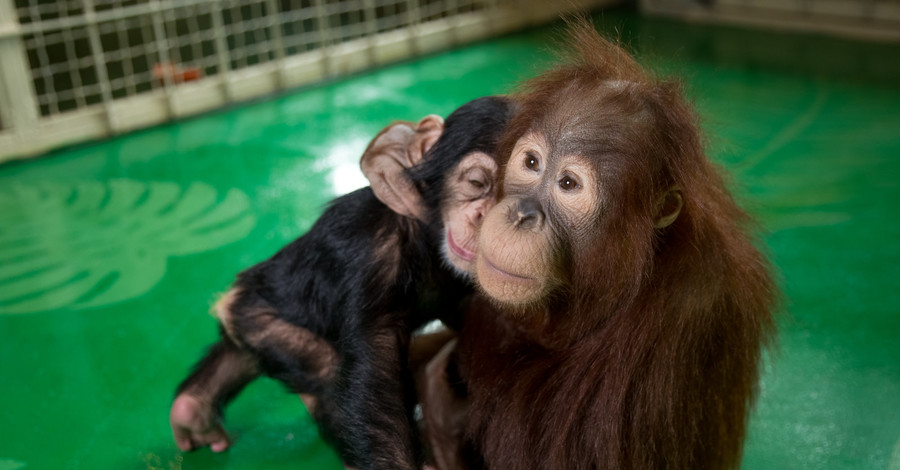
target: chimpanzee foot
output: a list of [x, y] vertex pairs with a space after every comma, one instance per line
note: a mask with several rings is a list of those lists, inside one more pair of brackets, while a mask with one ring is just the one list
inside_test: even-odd
[[221, 452], [227, 449], [231, 444], [227, 434], [221, 424], [221, 419], [212, 405], [205, 402], [199, 398], [185, 393], [178, 395], [172, 405], [170, 413], [170, 423], [177, 446], [183, 451], [188, 451], [207, 446], [214, 452]]

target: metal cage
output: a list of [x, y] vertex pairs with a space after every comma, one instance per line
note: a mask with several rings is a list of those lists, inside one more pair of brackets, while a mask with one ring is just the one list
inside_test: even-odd
[[818, 32], [864, 39], [884, 41], [900, 41], [900, 0], [639, 0], [642, 10], [649, 13], [673, 16], [698, 21], [710, 21], [784, 30]]
[[370, 68], [554, 19], [569, 9], [590, 9], [619, 2], [608, 0], [567, 0], [563, 2], [529, 0], [0, 0], [0, 161], [38, 154], [61, 145], [107, 136], [218, 108], [224, 105]]

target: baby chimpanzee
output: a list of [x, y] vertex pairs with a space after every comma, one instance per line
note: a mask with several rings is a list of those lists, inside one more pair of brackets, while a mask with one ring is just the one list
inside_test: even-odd
[[[177, 445], [184, 451], [207, 445], [220, 452], [231, 445], [221, 423], [222, 409], [247, 384], [262, 373], [281, 381], [292, 391], [301, 395], [327, 441], [336, 447], [346, 466], [362, 469], [411, 469], [421, 467], [422, 457], [411, 416], [416, 397], [406, 362], [411, 332], [433, 317], [455, 325], [459, 303], [472, 290], [466, 278], [471, 271], [477, 234], [482, 217], [495, 201], [496, 164], [493, 155], [496, 142], [512, 112], [512, 104], [504, 98], [488, 97], [469, 102], [450, 115], [444, 124], [438, 116], [425, 117], [414, 130], [408, 123], [395, 124], [382, 131], [367, 148], [367, 155], [403, 153], [414, 166], [408, 174], [413, 186], [392, 188], [397, 196], [425, 194], [423, 210], [410, 209], [415, 218], [400, 216], [378, 200], [369, 187], [335, 199], [309, 231], [267, 260], [239, 274], [231, 290], [215, 305], [222, 337], [181, 384], [169, 417]], [[364, 156], [362, 163], [388, 160]], [[369, 176], [381, 183], [396, 180]]]

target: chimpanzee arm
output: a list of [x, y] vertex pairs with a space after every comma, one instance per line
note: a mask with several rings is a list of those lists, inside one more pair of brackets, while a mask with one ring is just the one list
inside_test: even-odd
[[384, 328], [369, 335], [363, 341], [347, 348], [344, 353], [333, 393], [322, 397], [324, 402], [316, 416], [328, 438], [335, 440], [345, 464], [358, 470], [381, 469], [420, 469], [423, 460], [419, 446], [413, 444], [419, 441], [413, 423], [412, 412], [415, 402], [415, 394], [410, 375], [406, 368], [406, 341], [396, 328]]

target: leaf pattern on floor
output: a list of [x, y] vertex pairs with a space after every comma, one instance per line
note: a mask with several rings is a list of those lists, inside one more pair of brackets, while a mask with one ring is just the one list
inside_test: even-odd
[[216, 249], [245, 238], [256, 223], [247, 196], [234, 188], [222, 194], [209, 184], [195, 182], [185, 188], [171, 182], [142, 182], [126, 179], [114, 179], [103, 182], [12, 184], [0, 189], [0, 313], [27, 313], [64, 308], [81, 308], [105, 305], [137, 297], [149, 291], [163, 278], [169, 257], [187, 255]]

